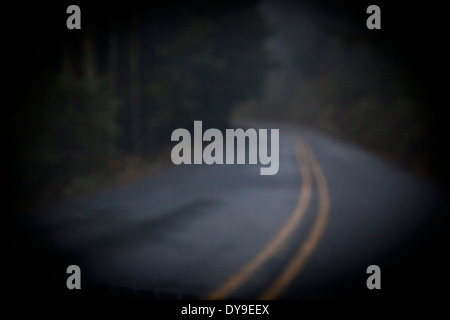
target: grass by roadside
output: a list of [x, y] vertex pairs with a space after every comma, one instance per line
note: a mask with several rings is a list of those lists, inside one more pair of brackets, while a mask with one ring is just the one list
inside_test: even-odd
[[64, 186], [56, 185], [50, 185], [41, 190], [39, 198], [33, 206], [44, 207], [53, 203], [85, 195], [92, 194], [131, 183], [138, 180], [149, 177], [169, 167], [172, 163], [170, 159], [170, 149], [166, 149], [157, 156], [152, 158], [132, 155], [117, 157], [109, 161], [107, 166], [102, 170], [89, 174], [80, 175], [66, 182]]

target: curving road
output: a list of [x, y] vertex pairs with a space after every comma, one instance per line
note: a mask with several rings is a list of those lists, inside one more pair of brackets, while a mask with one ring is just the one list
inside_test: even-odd
[[[80, 266], [82, 274], [82, 294], [86, 296], [145, 297], [160, 299], [285, 299], [387, 297], [434, 295], [443, 284], [445, 273], [439, 266], [444, 246], [442, 233], [444, 217], [448, 210], [446, 194], [436, 187], [357, 147], [304, 128], [253, 122], [247, 125], [264, 128], [280, 128], [280, 162], [278, 175], [264, 176], [259, 174], [260, 165], [186, 165], [174, 166], [153, 176], [123, 187], [63, 203], [35, 214], [36, 219], [28, 220], [23, 230], [27, 238], [21, 256], [22, 267], [38, 260], [40, 277], [24, 281], [55, 296], [69, 296], [74, 293], [65, 289], [66, 268], [70, 263]], [[366, 268], [377, 264], [381, 270], [381, 290], [368, 290]]]

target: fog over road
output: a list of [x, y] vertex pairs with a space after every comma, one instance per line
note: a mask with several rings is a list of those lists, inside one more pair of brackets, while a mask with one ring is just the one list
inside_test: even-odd
[[[37, 219], [27, 221], [26, 231], [31, 241], [40, 243], [35, 255], [43, 258], [41, 267], [58, 280], [48, 282], [47, 291], [66, 292], [64, 263], [80, 265], [82, 276], [82, 291], [103, 286], [107, 288], [126, 288], [132, 295], [143, 289], [157, 298], [178, 298], [189, 297], [223, 299], [291, 299], [341, 297], [365, 297], [438, 294], [432, 290], [440, 285], [435, 282], [444, 277], [438, 266], [441, 235], [438, 227], [446, 211], [445, 194], [432, 184], [410, 174], [382, 159], [345, 142], [339, 141], [308, 129], [275, 124], [251, 123], [251, 127], [280, 128], [278, 174], [265, 176], [259, 174], [260, 165], [187, 165], [173, 166], [152, 176], [119, 188], [68, 201], [34, 214]], [[378, 265], [381, 269], [381, 290], [368, 290], [366, 285], [368, 265]], [[62, 257], [57, 262], [47, 257]], [[38, 281], [46, 284], [45, 276]]]

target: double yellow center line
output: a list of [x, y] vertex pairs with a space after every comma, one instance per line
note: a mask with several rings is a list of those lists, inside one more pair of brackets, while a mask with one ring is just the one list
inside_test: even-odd
[[279, 276], [261, 296], [260, 299], [276, 299], [286, 288], [300, 271], [307, 259], [313, 251], [317, 244], [322, 234], [326, 224], [330, 208], [329, 195], [327, 183], [324, 175], [309, 145], [296, 135], [295, 140], [295, 150], [302, 178], [302, 183], [297, 204], [291, 215], [280, 230], [270, 242], [248, 263], [243, 268], [210, 294], [207, 298], [213, 300], [225, 299], [230, 293], [234, 291], [250, 278], [264, 263], [278, 251], [292, 234], [300, 222], [306, 211], [311, 197], [312, 189], [312, 175], [315, 178], [318, 190], [319, 200], [319, 206], [316, 221], [315, 221], [305, 242], [299, 247], [298, 251]]

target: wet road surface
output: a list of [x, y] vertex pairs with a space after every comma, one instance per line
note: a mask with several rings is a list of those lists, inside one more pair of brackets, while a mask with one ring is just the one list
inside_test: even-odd
[[[304, 128], [270, 125], [280, 129], [279, 154], [279, 172], [274, 176], [259, 175], [260, 165], [187, 165], [173, 166], [153, 176], [119, 188], [67, 201], [33, 215], [38, 218], [28, 221], [24, 231], [38, 248], [28, 260], [26, 251], [22, 252], [23, 265], [41, 259], [40, 269], [46, 270], [35, 286], [45, 285], [48, 292], [65, 292], [65, 265], [76, 264], [81, 268], [83, 292], [104, 288], [117, 294], [122, 290], [132, 297], [143, 291], [157, 299], [181, 299], [185, 297], [205, 299], [290, 299], [418, 296], [427, 291], [432, 295], [445, 274], [440, 272], [439, 261], [443, 245], [441, 232], [447, 206], [445, 193], [429, 182], [408, 173], [386, 161], [355, 146]], [[368, 265], [378, 265], [381, 270], [381, 290], [369, 290], [366, 286]], [[268, 128], [268, 124], [252, 123], [252, 127]]]

